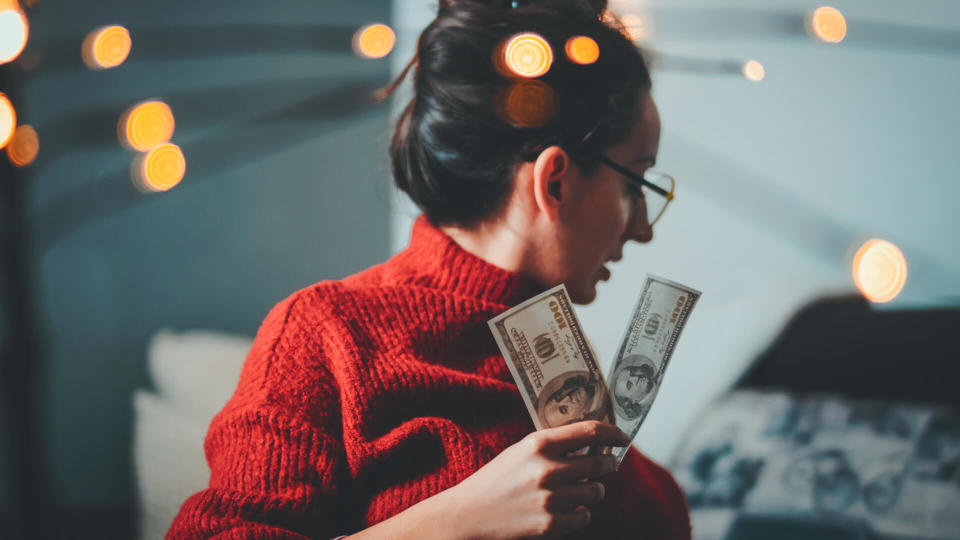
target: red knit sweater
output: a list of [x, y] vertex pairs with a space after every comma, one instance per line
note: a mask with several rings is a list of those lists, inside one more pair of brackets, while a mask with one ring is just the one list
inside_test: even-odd
[[[532, 422], [485, 321], [538, 292], [533, 284], [468, 253], [421, 217], [416, 223], [409, 248], [386, 262], [338, 282], [322, 282], [292, 294], [268, 314], [247, 357], [236, 392], [211, 424], [204, 446], [211, 471], [209, 488], [187, 499], [173, 523], [167, 538], [270, 539], [328, 538], [354, 532], [394, 515], [425, 498], [456, 485], [534, 429]], [[605, 477], [607, 497], [592, 509], [593, 521], [580, 538], [689, 539], [690, 527], [684, 496], [669, 473], [632, 448], [619, 471]]]

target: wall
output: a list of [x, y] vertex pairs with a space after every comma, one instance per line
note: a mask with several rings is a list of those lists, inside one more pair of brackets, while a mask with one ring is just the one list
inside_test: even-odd
[[[41, 2], [29, 12], [32, 28], [30, 47], [39, 63], [25, 74], [28, 101], [20, 120], [38, 126], [42, 156], [29, 169], [45, 355], [45, 434], [56, 490], [68, 507], [131, 506], [134, 495], [131, 471], [131, 392], [149, 386], [144, 357], [147, 338], [159, 329], [212, 329], [253, 335], [269, 308], [292, 292], [320, 280], [341, 277], [385, 259], [389, 251], [386, 184], [386, 107], [360, 108], [348, 98], [334, 104], [316, 97], [354, 81], [379, 86], [387, 81], [388, 63], [359, 59], [349, 51], [351, 30], [369, 22], [389, 20], [388, 2], [339, 3], [296, 1], [273, 3], [242, 1], [184, 2]], [[129, 197], [127, 172], [132, 154], [120, 148], [111, 129], [125, 107], [151, 97], [165, 98], [178, 120], [174, 139], [187, 157], [187, 175], [170, 193]], [[131, 30], [134, 51], [123, 67], [101, 72], [90, 72], [79, 63], [80, 42], [87, 31], [105, 24], [122, 24]], [[310, 33], [309, 25], [341, 25], [341, 30], [320, 28]], [[170, 56], [156, 46], [165, 39], [171, 46]], [[331, 42], [341, 50], [323, 50]]]
[[[677, 197], [657, 227], [653, 243], [629, 246], [594, 303], [578, 310], [593, 345], [604, 362], [612, 361], [646, 272], [664, 276], [700, 289], [704, 294], [677, 347], [657, 401], [635, 443], [657, 460], [667, 460], [687, 425], [717, 393], [728, 387], [774, 338], [788, 318], [805, 303], [821, 295], [854, 291], [849, 266], [853, 252], [865, 239], [877, 236], [893, 241], [905, 252], [910, 270], [902, 295], [886, 309], [960, 304], [960, 254], [954, 234], [960, 225], [955, 203], [960, 195], [955, 127], [960, 121], [960, 112], [951, 105], [959, 91], [960, 56], [954, 44], [960, 27], [960, 6], [946, 0], [919, 3], [843, 1], [832, 4], [847, 15], [848, 37], [841, 45], [814, 43], [798, 29], [804, 13], [818, 5], [792, 0], [726, 2], [721, 10], [709, 1], [611, 2], [617, 13], [647, 14], [647, 46], [675, 59], [672, 65], [655, 66], [653, 94], [663, 123], [658, 168], [677, 177]], [[766, 68], [766, 79], [754, 84], [737, 74], [697, 73], [682, 69], [676, 57], [718, 62], [757, 60]], [[396, 197], [394, 249], [406, 242], [409, 202]], [[395, 1], [395, 9], [419, 10], [419, 20], [408, 11], [402, 20], [428, 22], [432, 15], [428, 3]]]

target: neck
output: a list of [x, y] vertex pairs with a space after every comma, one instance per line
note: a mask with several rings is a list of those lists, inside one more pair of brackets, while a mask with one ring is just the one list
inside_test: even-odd
[[455, 241], [461, 248], [493, 265], [529, 278], [536, 279], [535, 264], [537, 257], [535, 244], [531, 243], [528, 235], [522, 231], [529, 231], [529, 224], [516, 223], [517, 220], [504, 217], [499, 219], [484, 221], [472, 227], [466, 228], [451, 226], [439, 227], [442, 231]]

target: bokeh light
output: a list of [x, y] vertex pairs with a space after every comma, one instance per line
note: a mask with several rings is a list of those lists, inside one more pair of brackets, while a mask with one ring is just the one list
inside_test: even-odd
[[603, 23], [608, 26], [619, 30], [622, 29], [622, 24], [619, 17], [610, 9], [606, 9], [600, 14], [600, 18]]
[[507, 92], [504, 102], [504, 109], [508, 121], [515, 126], [527, 128], [540, 127], [546, 125], [552, 120], [556, 113], [558, 99], [553, 89], [547, 84], [538, 80], [525, 79], [515, 82]]
[[9, 160], [14, 166], [23, 167], [33, 163], [37, 156], [39, 151], [39, 138], [37, 133], [34, 128], [28, 125], [22, 125], [16, 128], [15, 132], [6, 149]]
[[156, 147], [149, 152], [137, 157], [134, 162], [133, 179], [136, 186], [143, 191], [152, 192], [158, 192], [167, 191], [178, 185], [185, 175], [186, 167], [185, 159], [181, 149], [175, 144], [168, 143]]
[[757, 83], [765, 78], [765, 70], [763, 66], [759, 61], [751, 60], [743, 64], [743, 73], [746, 78]]
[[553, 53], [549, 43], [540, 35], [533, 33], [521, 33], [510, 38], [505, 45], [503, 59], [508, 70], [518, 76], [532, 78], [541, 76], [548, 72], [553, 62]]
[[396, 36], [393, 30], [389, 26], [378, 23], [369, 25], [360, 29], [354, 34], [353, 43], [353, 48], [357, 55], [369, 58], [382, 58], [392, 51], [396, 42]]
[[569, 59], [573, 62], [580, 64], [591, 64], [597, 61], [600, 52], [598, 44], [592, 38], [585, 36], [574, 36], [567, 40], [565, 47], [565, 51]]
[[645, 19], [642, 16], [634, 14], [626, 14], [619, 19], [627, 36], [627, 37], [633, 41], [639, 41], [647, 38], [647, 27]]
[[18, 57], [25, 47], [28, 39], [29, 31], [29, 24], [25, 14], [20, 8], [17, 2], [10, 0], [0, 0], [0, 64], [4, 64], [12, 61]]
[[94, 30], [87, 35], [82, 44], [82, 55], [84, 63], [90, 68], [98, 70], [112, 68], [120, 65], [126, 60], [131, 50], [132, 42], [130, 35], [127, 29], [121, 26], [106, 26]]
[[832, 7], [823, 6], [815, 10], [810, 18], [811, 29], [814, 35], [825, 42], [832, 43], [837, 43], [843, 40], [846, 34], [846, 22], [842, 13], [838, 10]]
[[13, 136], [17, 124], [17, 118], [15, 110], [9, 99], [4, 93], [0, 92], [0, 149], [4, 148]]
[[882, 303], [891, 301], [900, 293], [904, 286], [907, 278], [907, 263], [901, 251], [893, 244], [887, 241], [879, 239], [870, 239], [855, 254], [853, 262], [853, 276], [855, 284], [862, 294], [869, 300], [876, 303]]
[[161, 101], [148, 101], [135, 106], [129, 109], [122, 115], [118, 124], [118, 135], [121, 142], [125, 147], [143, 152], [169, 141], [174, 133], [175, 125], [174, 117], [169, 106]]

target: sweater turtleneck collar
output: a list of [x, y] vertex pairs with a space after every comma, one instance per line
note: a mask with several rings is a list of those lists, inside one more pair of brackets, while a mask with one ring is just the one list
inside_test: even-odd
[[457, 295], [485, 301], [513, 306], [543, 291], [544, 287], [530, 279], [492, 264], [464, 249], [445, 233], [431, 223], [425, 216], [420, 215], [414, 223], [409, 246], [392, 262], [403, 268], [400, 272], [408, 278], [412, 278], [420, 285], [452, 292]]

